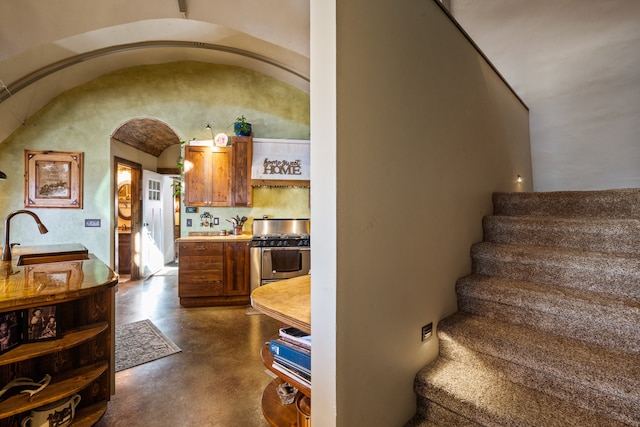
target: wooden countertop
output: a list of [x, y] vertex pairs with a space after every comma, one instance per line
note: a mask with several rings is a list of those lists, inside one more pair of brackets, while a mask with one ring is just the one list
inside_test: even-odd
[[259, 287], [251, 293], [251, 304], [257, 310], [288, 325], [295, 327], [307, 333], [311, 334], [310, 279], [310, 275], [307, 275], [270, 283]]
[[252, 234], [247, 234], [237, 235], [229, 234], [224, 236], [220, 235], [214, 235], [204, 234], [208, 232], [203, 232], [202, 231], [203, 235], [197, 235], [198, 232], [191, 232], [194, 234], [176, 239], [179, 242], [222, 242], [245, 241], [250, 241], [252, 238]]
[[16, 257], [11, 261], [2, 261], [0, 273], [0, 312], [19, 309], [38, 304], [53, 304], [94, 293], [98, 287], [108, 287], [115, 286], [118, 282], [118, 275], [100, 260], [92, 254], [88, 254], [89, 259], [55, 262], [18, 266]]

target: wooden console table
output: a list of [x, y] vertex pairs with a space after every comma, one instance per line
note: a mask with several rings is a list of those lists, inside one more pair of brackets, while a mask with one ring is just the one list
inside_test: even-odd
[[[283, 323], [297, 328], [307, 333], [311, 334], [310, 287], [310, 276], [306, 275], [264, 285], [254, 290], [251, 295], [252, 306], [257, 310]], [[264, 390], [262, 400], [262, 410], [266, 420], [273, 426], [297, 426], [300, 415], [297, 406], [304, 407], [307, 412], [311, 404], [311, 389], [303, 385], [272, 367], [273, 359], [267, 342], [261, 351], [261, 358], [266, 367], [277, 376]], [[282, 404], [277, 394], [276, 388], [281, 382], [286, 382], [297, 388], [302, 395], [296, 399], [296, 404], [286, 405]]]

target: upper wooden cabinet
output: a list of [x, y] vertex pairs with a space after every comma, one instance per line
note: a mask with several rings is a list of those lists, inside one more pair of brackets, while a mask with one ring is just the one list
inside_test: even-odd
[[232, 137], [232, 147], [185, 146], [185, 194], [184, 203], [188, 206], [251, 206], [252, 200], [251, 174], [252, 142], [252, 137]]
[[232, 138], [232, 145], [234, 162], [233, 181], [234, 206], [252, 206], [252, 201], [251, 170], [252, 164], [252, 137], [244, 137], [236, 136]]

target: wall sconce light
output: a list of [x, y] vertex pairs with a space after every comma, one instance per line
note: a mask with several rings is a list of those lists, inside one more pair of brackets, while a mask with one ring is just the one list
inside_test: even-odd
[[213, 131], [209, 123], [208, 125], [207, 123], [206, 128], [207, 130], [208, 128], [212, 136], [212, 141], [214, 138], [214, 136]]
[[6, 179], [7, 177], [7, 176], [4, 172], [0, 171], [0, 179]]
[[522, 179], [521, 175], [517, 175], [517, 181], [518, 183], [522, 183], [523, 181], [523, 177]]

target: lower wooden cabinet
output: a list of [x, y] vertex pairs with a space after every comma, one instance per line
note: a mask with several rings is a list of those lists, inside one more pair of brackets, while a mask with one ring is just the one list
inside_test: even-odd
[[180, 304], [187, 307], [226, 305], [241, 305], [248, 304], [250, 300], [249, 263], [249, 241], [232, 242], [180, 241], [178, 245], [179, 255], [179, 292]]
[[[61, 400], [67, 405], [74, 400], [75, 416], [72, 426], [90, 426], [95, 424], [106, 410], [108, 401], [113, 393], [114, 376], [113, 357], [113, 334], [114, 292], [117, 276], [96, 260], [74, 262], [86, 264], [82, 277], [72, 290], [65, 290], [58, 293], [11, 300], [6, 298], [0, 299], [0, 310], [6, 320], [13, 309], [29, 313], [42, 307], [55, 304], [57, 321], [60, 326], [61, 337], [57, 339], [23, 343], [12, 349], [0, 354], [0, 388], [4, 386], [8, 390], [0, 397], [0, 427], [17, 427], [34, 411], [41, 411], [48, 405], [61, 406]], [[22, 387], [9, 388], [8, 386], [18, 378], [27, 378], [46, 384], [45, 378], [50, 378], [50, 382], [40, 391], [32, 396], [18, 392]], [[54, 272], [63, 271], [66, 266], [74, 263], [53, 263], [37, 265], [41, 269]], [[110, 272], [104, 285], [82, 287], [88, 282], [98, 279], [102, 270]], [[20, 280], [21, 272], [16, 271], [16, 280]]]
[[131, 232], [125, 233], [121, 231], [118, 235], [118, 273], [123, 274], [131, 274]]

